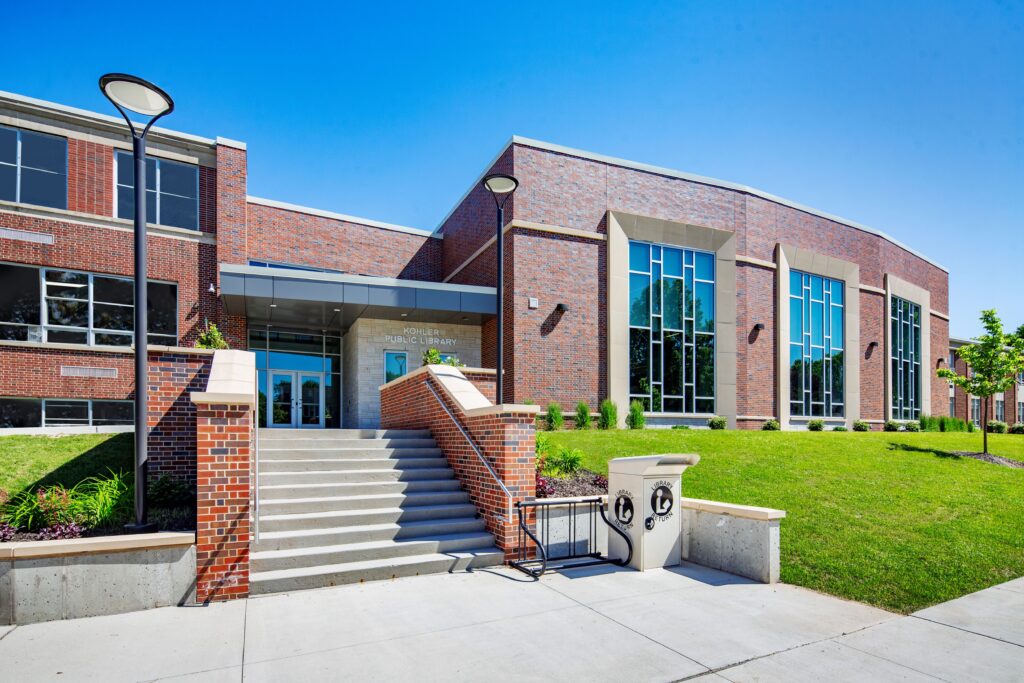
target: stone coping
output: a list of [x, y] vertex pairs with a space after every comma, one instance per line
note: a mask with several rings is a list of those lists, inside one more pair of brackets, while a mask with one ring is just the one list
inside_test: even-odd
[[147, 534], [132, 534], [60, 540], [11, 542], [0, 544], [0, 561], [123, 552], [169, 547], [194, 545], [196, 536], [194, 532], [158, 532]]
[[[134, 346], [123, 347], [115, 346], [97, 346], [82, 344], [25, 341], [13, 340], [0, 340], [0, 346], [30, 348], [47, 350], [93, 352], [129, 355], [134, 355]], [[211, 349], [161, 345], [147, 345], [147, 353], [170, 353], [200, 355], [212, 355], [216, 352]]]
[[[473, 417], [497, 414], [517, 413], [535, 415], [540, 411], [540, 407], [536, 405], [512, 404], [492, 404], [463, 373], [459, 367], [443, 365], [426, 365], [378, 387], [380, 391], [389, 388], [427, 373], [431, 375], [467, 417]], [[487, 373], [488, 369], [476, 368], [465, 368], [466, 371], [474, 373]], [[496, 374], [494, 370], [489, 371]]]
[[699, 499], [681, 498], [680, 503], [681, 507], [716, 514], [722, 514], [734, 517], [748, 519], [767, 521], [778, 520], [786, 517], [786, 511], [754, 506], [739, 505]]
[[256, 401], [256, 379], [255, 356], [253, 352], [237, 350], [217, 350], [214, 355], [206, 390], [202, 392], [191, 392], [192, 403], [215, 404], [254, 405]]

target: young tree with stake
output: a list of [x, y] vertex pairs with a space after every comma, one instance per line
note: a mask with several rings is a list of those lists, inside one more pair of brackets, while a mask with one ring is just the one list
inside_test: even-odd
[[969, 395], [982, 399], [983, 452], [988, 455], [988, 402], [994, 394], [1006, 391], [1012, 387], [1018, 374], [1024, 370], [1024, 335], [1019, 334], [1024, 328], [1014, 333], [1006, 333], [995, 310], [984, 310], [980, 315], [985, 332], [972, 343], [959, 348], [956, 354], [965, 361], [969, 369], [966, 375], [960, 375], [952, 368], [941, 368], [937, 370], [938, 376], [948, 380], [965, 391]]

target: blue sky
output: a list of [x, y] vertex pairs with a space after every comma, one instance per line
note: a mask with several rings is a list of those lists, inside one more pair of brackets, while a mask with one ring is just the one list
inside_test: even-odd
[[139, 39], [126, 29], [126, 12], [119, 6], [61, 2], [8, 7], [1, 30], [0, 89], [105, 112], [111, 109], [96, 88], [97, 76], [108, 71], [135, 72], [164, 86], [179, 104], [166, 126], [196, 134], [240, 139], [249, 144], [250, 194], [428, 229], [433, 229], [512, 133], [742, 183], [875, 227], [912, 246], [950, 269], [952, 333], [975, 335], [980, 308], [996, 307], [1010, 328], [1024, 322], [1024, 2], [786, 3], [741, 2], [347, 3], [281, 3], [256, 0], [246, 4], [174, 2], [138, 4]]

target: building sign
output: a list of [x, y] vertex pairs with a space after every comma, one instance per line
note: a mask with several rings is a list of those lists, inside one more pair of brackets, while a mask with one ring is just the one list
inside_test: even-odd
[[459, 341], [457, 337], [451, 336], [446, 336], [442, 329], [425, 327], [404, 327], [401, 335], [384, 335], [385, 344], [404, 345], [420, 345], [438, 348], [456, 346]]

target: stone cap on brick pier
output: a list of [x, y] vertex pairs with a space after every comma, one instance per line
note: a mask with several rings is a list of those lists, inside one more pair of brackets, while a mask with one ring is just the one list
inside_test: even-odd
[[244, 405], [256, 405], [256, 381], [255, 354], [249, 351], [233, 350], [217, 350], [214, 354], [206, 390], [202, 392], [191, 392], [192, 403]]
[[493, 404], [462, 371], [472, 374], [497, 374], [494, 370], [479, 368], [461, 368], [445, 365], [426, 365], [380, 386], [380, 391], [425, 374], [429, 374], [442, 388], [449, 397], [467, 417], [473, 417], [491, 414], [516, 413], [537, 414], [541, 408], [537, 405], [515, 404]]

